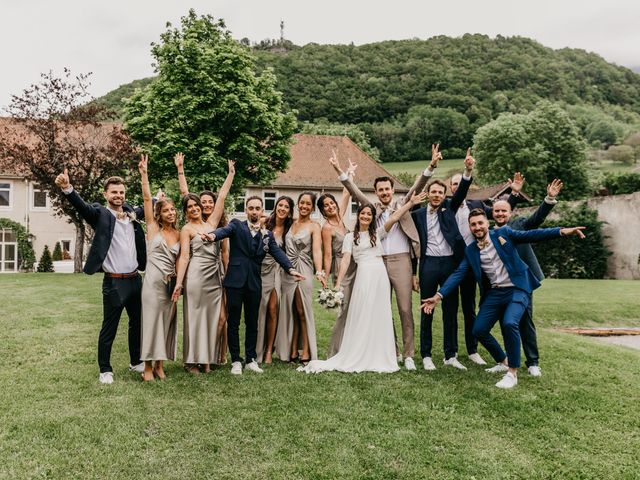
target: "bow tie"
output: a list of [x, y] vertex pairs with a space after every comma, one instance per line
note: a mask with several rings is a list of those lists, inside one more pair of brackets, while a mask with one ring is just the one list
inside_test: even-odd
[[485, 240], [478, 240], [477, 243], [480, 250], [484, 249], [485, 248], [489, 245], [490, 241], [488, 238], [483, 239]]
[[249, 222], [247, 222], [248, 224], [248, 226], [251, 232], [259, 232], [261, 228], [261, 226], [258, 222], [258, 224], [253, 224]]
[[438, 209], [436, 208], [428, 207], [428, 212], [429, 214], [433, 214], [437, 213]]

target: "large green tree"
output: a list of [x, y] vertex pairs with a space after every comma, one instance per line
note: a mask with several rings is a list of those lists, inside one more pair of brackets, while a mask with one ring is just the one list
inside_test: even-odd
[[509, 178], [518, 170], [525, 175], [528, 185], [528, 192], [538, 199], [544, 197], [547, 185], [553, 178], [560, 178], [564, 183], [563, 197], [570, 199], [580, 198], [590, 194], [586, 168], [585, 144], [576, 125], [559, 105], [547, 101], [538, 103], [535, 109], [527, 114], [503, 114], [495, 120], [477, 130], [474, 140], [474, 155], [478, 162], [479, 177], [486, 183], [502, 182], [505, 178]]
[[160, 182], [176, 176], [172, 160], [175, 153], [182, 152], [186, 155], [185, 169], [190, 185], [194, 190], [220, 187], [226, 175], [227, 158], [236, 160], [236, 181], [234, 187], [239, 188], [248, 182], [268, 182], [274, 179], [277, 173], [285, 170], [289, 159], [290, 138], [295, 128], [295, 116], [291, 113], [284, 113], [281, 95], [275, 88], [276, 78], [269, 68], [257, 75], [253, 56], [247, 47], [234, 40], [222, 21], [208, 15], [199, 16], [191, 9], [189, 14], [181, 19], [181, 28], [175, 28], [168, 24], [160, 42], [151, 46], [158, 77], [143, 89], [137, 92], [128, 103], [125, 110], [125, 127], [135, 141], [151, 154], [150, 178]]

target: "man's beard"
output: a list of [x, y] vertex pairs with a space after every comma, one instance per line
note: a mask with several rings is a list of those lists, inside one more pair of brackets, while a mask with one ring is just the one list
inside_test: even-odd
[[258, 215], [252, 216], [253, 215], [248, 215], [248, 221], [253, 224], [258, 223], [260, 217]]

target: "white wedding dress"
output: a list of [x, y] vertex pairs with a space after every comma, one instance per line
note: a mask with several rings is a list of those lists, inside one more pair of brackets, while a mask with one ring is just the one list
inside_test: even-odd
[[358, 245], [354, 244], [352, 231], [344, 237], [343, 252], [350, 252], [358, 266], [349, 305], [343, 338], [337, 354], [327, 360], [315, 360], [299, 370], [309, 373], [317, 373], [325, 371], [360, 372], [364, 371], [390, 373], [399, 370], [396, 357], [394, 334], [392, 319], [390, 286], [380, 247], [380, 240], [386, 233], [382, 227], [377, 232], [378, 241], [374, 247], [371, 246], [369, 233], [361, 231]]

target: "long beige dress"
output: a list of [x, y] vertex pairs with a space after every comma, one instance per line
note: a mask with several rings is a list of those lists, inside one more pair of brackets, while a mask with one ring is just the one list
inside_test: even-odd
[[[266, 344], [266, 324], [267, 308], [271, 294], [275, 290], [278, 303], [280, 302], [281, 292], [281, 277], [284, 273], [282, 269], [275, 259], [270, 255], [266, 255], [262, 262], [261, 269], [262, 294], [258, 317], [258, 330], [256, 350], [257, 358], [258, 363], [263, 361]], [[282, 238], [274, 237], [279, 246], [282, 246]]]
[[[310, 349], [311, 359], [317, 359], [317, 349], [315, 324], [312, 305], [313, 299], [313, 284], [314, 272], [312, 256], [312, 236], [309, 228], [294, 234], [290, 230], [285, 237], [285, 251], [295, 270], [305, 277], [304, 281], [296, 282], [292, 276], [286, 274], [281, 276], [281, 295], [278, 324], [278, 330], [276, 336], [276, 352], [279, 358], [284, 361], [289, 361], [293, 337], [294, 313], [294, 298], [296, 289], [300, 290], [305, 316]], [[297, 349], [301, 349], [301, 342], [298, 342]]]
[[[341, 342], [343, 337], [349, 302], [351, 297], [352, 287], [356, 272], [356, 263], [352, 257], [350, 263], [341, 285], [344, 296], [342, 305], [339, 309], [335, 323], [333, 328], [328, 351], [327, 358], [330, 358], [339, 352]], [[335, 285], [343, 255], [342, 252], [345, 235], [335, 230], [332, 239], [332, 278]]]
[[183, 346], [183, 360], [185, 364], [213, 364], [218, 362], [217, 330], [222, 303], [223, 294], [219, 242], [203, 242], [200, 236], [196, 234], [191, 241], [191, 256], [184, 282], [185, 290], [183, 303], [184, 321]]
[[180, 247], [179, 243], [169, 248], [161, 232], [147, 242], [147, 261], [141, 295], [142, 309], [141, 360], [145, 361], [168, 360], [175, 360], [177, 347], [177, 323], [176, 306], [171, 300], [171, 293], [168, 289], [172, 278], [176, 275], [176, 261]]

